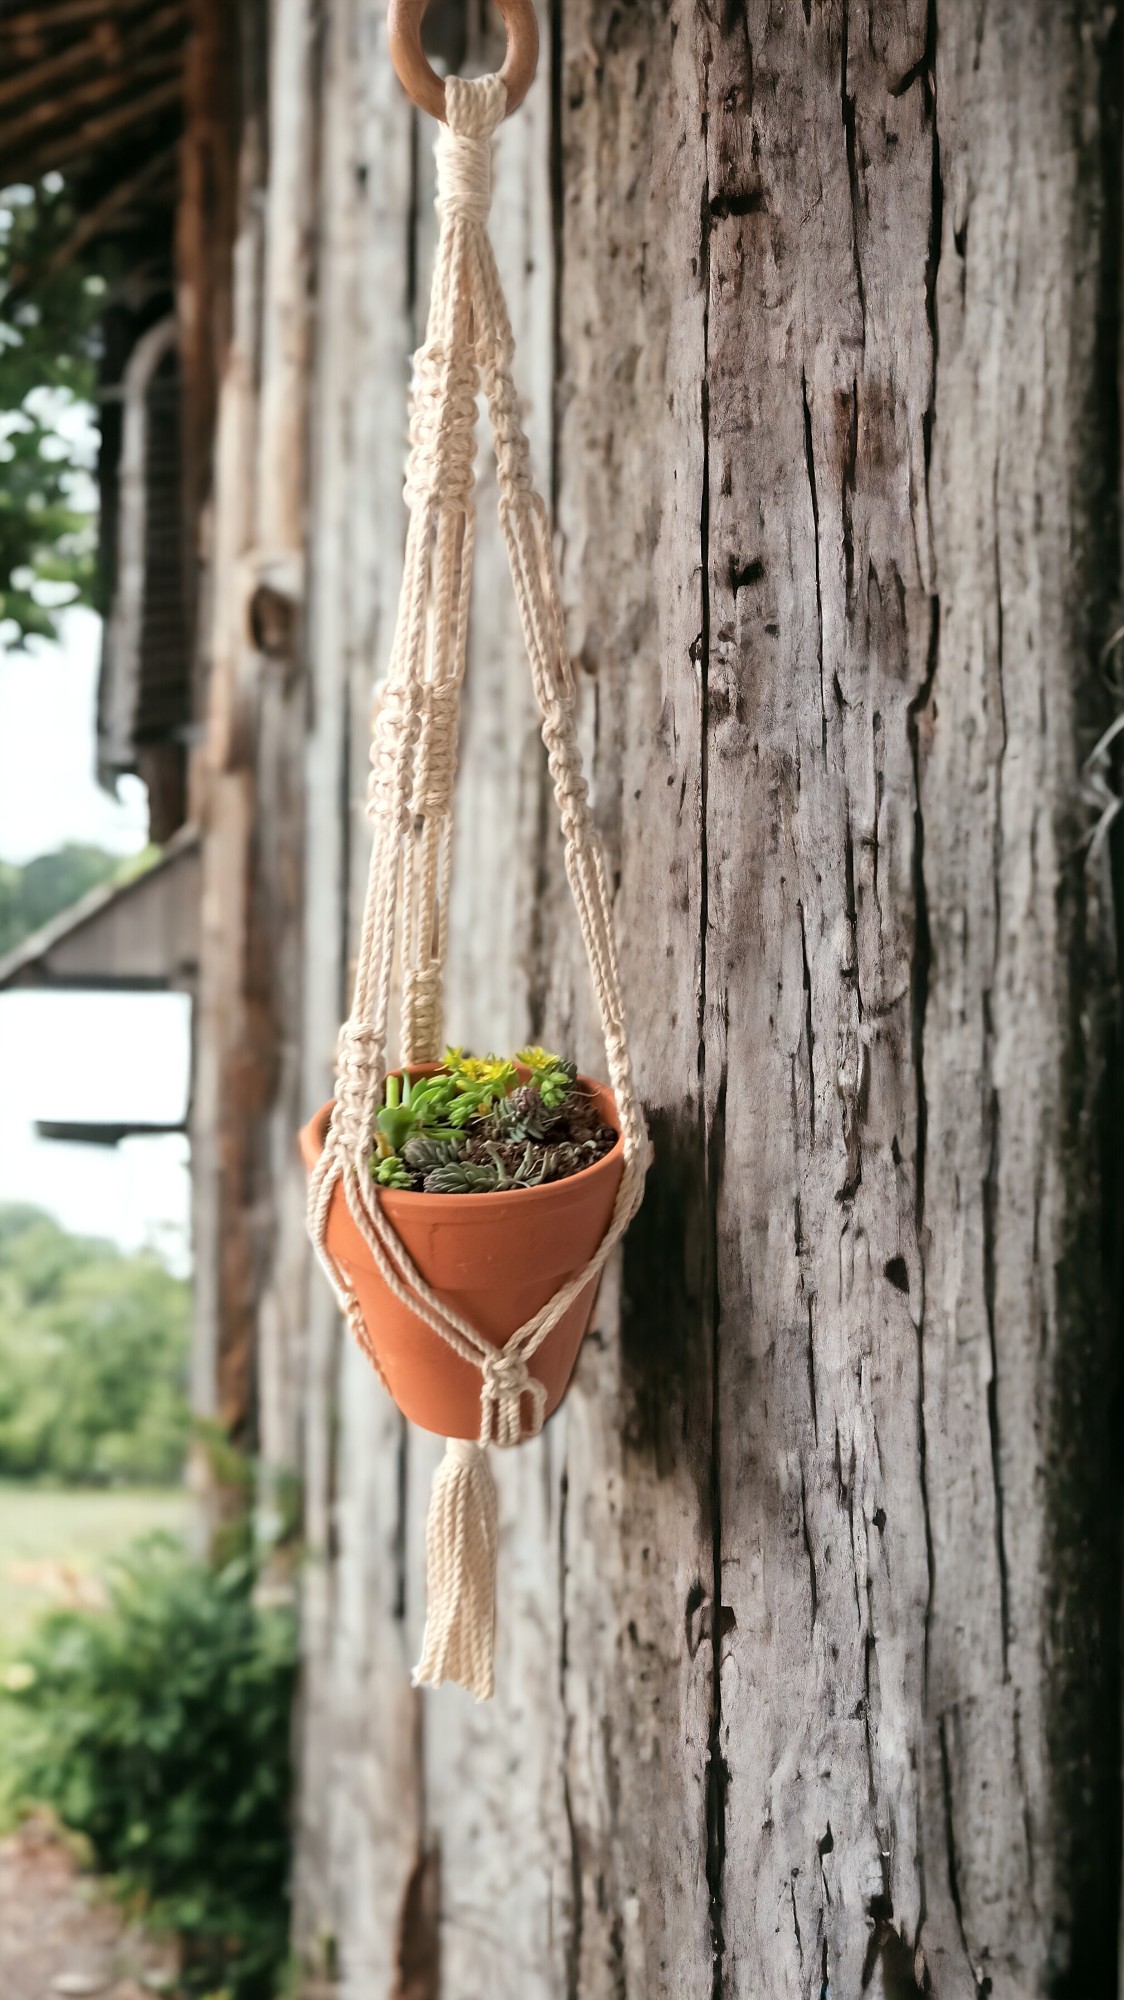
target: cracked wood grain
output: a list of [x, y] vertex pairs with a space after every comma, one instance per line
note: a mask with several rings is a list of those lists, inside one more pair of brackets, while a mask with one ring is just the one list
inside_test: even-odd
[[[1022, 762], [1016, 804], [1062, 824], [1072, 813], [1080, 741], [1062, 720], [1049, 807], [1027, 775], [1043, 735], [1040, 692], [1026, 699], [1018, 752], [1009, 669], [1014, 559], [1023, 625], [1039, 616], [1052, 539], [1026, 522], [1013, 547], [1002, 520], [1052, 480], [1055, 506], [1081, 509], [1103, 475], [1072, 460], [1095, 362], [1090, 338], [1066, 420], [1022, 458], [1012, 362], [1043, 383], [1047, 353], [1065, 374], [1045, 296], [1063, 297], [1075, 230], [1104, 228], [1103, 198], [1054, 127], [1051, 221], [1018, 154], [1028, 104], [1083, 60], [1079, 18], [1038, 22], [1025, 50], [1005, 9], [970, 24], [954, 8], [906, 10], [893, 20], [850, 6], [798, 15], [750, 7], [712, 20], [708, 54], [707, 344], [711, 641], [708, 815], [704, 839], [716, 911], [706, 969], [728, 1097], [718, 1280], [721, 1541], [739, 1633], [721, 1698], [727, 1791], [724, 1975], [730, 1990], [856, 1991], [896, 1969], [942, 1993], [1033, 1990], [1061, 1957], [1071, 1978], [1092, 1949], [1111, 1963], [1111, 1896], [1100, 1868], [1099, 1943], [1092, 1947], [1072, 1891], [1084, 1844], [1035, 1818], [1050, 1811], [1049, 1569], [1044, 1565], [1043, 1408], [1051, 1399], [1049, 1362], [1027, 1372], [1020, 1290], [1038, 1266], [1017, 1219], [1041, 1215], [1040, 1177], [1023, 1150], [1028, 1111], [1061, 1171], [1049, 1105], [1066, 1071], [1056, 928], [1006, 972], [1015, 935], [1004, 913], [1045, 830], [1009, 831], [1013, 756]], [[996, 234], [1047, 227], [1034, 334], [1020, 320], [1029, 265], [984, 257], [977, 338], [950, 383], [947, 351], [972, 281], [942, 265], [945, 234], [964, 244], [963, 180]], [[934, 1031], [942, 1015], [959, 1024], [971, 986], [939, 923], [950, 898], [975, 952], [976, 1033]], [[1055, 621], [1060, 695], [1087, 670], [1083, 618]], [[980, 634], [980, 673], [942, 705], [944, 661], [964, 657], [962, 634]], [[765, 767], [769, 792], [759, 826], [740, 773]], [[790, 1107], [787, 1163], [776, 1109], [764, 1136], [749, 1106]], [[1014, 1046], [1038, 1043], [1030, 1090], [1010, 1067]], [[954, 1411], [945, 1395], [949, 1362], [974, 1385]], [[1029, 1661], [1014, 1685], [1019, 1586]], [[724, 1429], [741, 1379], [751, 1420]], [[976, 1131], [978, 1168], [947, 1169]], [[782, 1185], [797, 1231], [772, 1226]], [[748, 1694], [756, 1730], [729, 1726]], [[1094, 288], [1104, 246], [1078, 265]], [[1092, 1569], [1108, 1595], [1105, 1534]]]
[[[700, 425], [704, 296], [697, 227], [703, 194], [698, 53], [691, 13], [674, 6], [608, 11], [582, 0], [561, 10], [561, 241], [557, 473], [564, 601], [580, 679], [595, 803], [618, 892], [624, 979], [657, 1155], [647, 1201], [626, 1245], [618, 1286], [605, 1287], [566, 1417], [567, 1529], [562, 1558], [567, 1645], [563, 1684], [573, 1888], [567, 1910], [569, 1992], [584, 1996], [706, 1989], [720, 1917], [722, 1800], [712, 1720], [720, 1623], [714, 1533], [710, 1177], [716, 1141], [703, 1086], [700, 999], [708, 926], [698, 857], [706, 782], [702, 712], [707, 610], [700, 546], [706, 494]], [[592, 1056], [598, 1043], [556, 850], [550, 862], [562, 919], [554, 926], [545, 1019]]]
[[[710, 965], [730, 1078], [719, 1255], [723, 1588], [744, 1638], [725, 1666], [722, 1707], [729, 1778], [724, 1991], [860, 1992], [874, 1899], [909, 1932], [920, 1903], [913, 1852], [920, 1806], [907, 1732], [919, 1729], [920, 1661], [907, 1641], [927, 1589], [918, 1477], [916, 1352], [906, 1295], [884, 1278], [886, 1263], [918, 1267], [908, 1170], [916, 1126], [910, 1065], [912, 775], [907, 728], [911, 657], [923, 656], [930, 612], [908, 480], [925, 509], [920, 432], [932, 374], [924, 294], [929, 235], [930, 140], [920, 94], [890, 104], [878, 162], [869, 161], [868, 107], [883, 74], [899, 75], [924, 51], [926, 22], [906, 12], [876, 55], [871, 21], [813, 10], [809, 20], [749, 10], [747, 59], [739, 29], [711, 35], [708, 151], [711, 210], [752, 171], [760, 200], [751, 218], [710, 223], [713, 684], [711, 868], [720, 915]], [[764, 565], [751, 601], [723, 591], [727, 554], [749, 536]], [[800, 1202], [799, 1248], [771, 1226], [781, 1186]], [[888, 200], [886, 156], [894, 158], [893, 243], [877, 208]], [[778, 1068], [794, 1060], [795, 1090], [778, 1091]], [[741, 771], [754, 773], [749, 830]], [[906, 1737], [900, 1762], [886, 1748], [898, 1731]], [[777, 1107], [763, 1129], [756, 1107]]]
[[[1074, 1278], [1072, 1243], [1086, 1238], [1102, 1194], [1096, 1148], [1075, 1140], [1103, 1078], [1103, 1014], [1074, 1007], [1079, 985], [1094, 973], [1099, 889], [1082, 866], [1075, 814], [1082, 739], [1098, 695], [1088, 667], [1120, 559], [1093, 526], [1100, 495], [1117, 474], [1116, 446], [1095, 445], [1090, 412], [1115, 389], [1097, 354], [1100, 291], [1114, 263], [1103, 91], [1096, 66], [1119, 63], [1116, 11], [1035, 9], [1023, 35], [1008, 9], [983, 10], [972, 39], [938, 41], [935, 83], [945, 200], [934, 308], [940, 336], [933, 446], [934, 559], [941, 584], [940, 646], [921, 721], [920, 798], [926, 826], [925, 872], [932, 959], [925, 1027], [928, 1106], [926, 1380], [928, 1434], [965, 1440], [962, 1452], [930, 1463], [936, 1562], [930, 1637], [930, 1702], [937, 1715], [962, 1955], [997, 1995], [1045, 1981], [1072, 1993], [1110, 1985], [1106, 1863], [1072, 1816], [1074, 1771], [1088, 1766], [1102, 1689], [1096, 1670], [1079, 1697], [1066, 1656], [1089, 1658], [1110, 1555], [1102, 1527], [1081, 1552], [1074, 1541], [1073, 1462], [1057, 1431], [1073, 1398], [1111, 1380], [1102, 1297]], [[1055, 1602], [1076, 1563], [1090, 1597], [1061, 1649]], [[1087, 1516], [1098, 1471], [1095, 1425], [1076, 1511]], [[1078, 138], [1062, 106], [1067, 87], [1086, 105]], [[1045, 1329], [1038, 1271], [1043, 1256], [1051, 1272]], [[1103, 1778], [1086, 1796], [1112, 1812]], [[954, 839], [971, 816], [976, 842]], [[979, 1587], [962, 1592], [969, 1566]]]

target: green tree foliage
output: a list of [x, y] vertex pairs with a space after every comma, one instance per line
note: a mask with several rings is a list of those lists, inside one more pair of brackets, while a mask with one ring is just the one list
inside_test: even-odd
[[119, 1565], [107, 1613], [53, 1613], [6, 1681], [18, 1726], [12, 1730], [17, 1788], [24, 1798], [48, 1805], [91, 1842], [98, 1862], [146, 1904], [151, 1917], [182, 1935], [188, 1990], [229, 1994], [232, 2000], [270, 2000], [286, 1957], [290, 1714], [296, 1671], [295, 1623], [288, 1609], [255, 1607], [252, 1566], [238, 1561], [214, 1572], [169, 1543], [153, 1540]]
[[56, 851], [37, 857], [23, 866], [0, 862], [0, 957], [16, 947], [26, 937], [71, 906], [95, 886], [118, 879], [133, 871], [131, 863], [96, 846], [71, 843]]
[[52, 604], [94, 600], [94, 516], [76, 503], [78, 406], [93, 399], [96, 383], [97, 322], [105, 281], [60, 258], [75, 221], [68, 192], [53, 175], [32, 188], [9, 189], [0, 199], [0, 622], [8, 622], [19, 647], [32, 635], [55, 637], [58, 622]]
[[109, 1244], [68, 1234], [47, 1216], [30, 1207], [0, 1206], [0, 1476], [84, 1483], [134, 1482], [156, 1484], [176, 1479], [182, 1471], [189, 1424], [186, 1390], [189, 1312], [189, 1289], [148, 1253], [126, 1255]]

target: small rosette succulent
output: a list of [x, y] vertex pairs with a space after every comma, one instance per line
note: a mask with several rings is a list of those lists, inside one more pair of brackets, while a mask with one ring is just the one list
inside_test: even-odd
[[515, 1059], [467, 1056], [461, 1048], [447, 1048], [442, 1066], [428, 1075], [388, 1075], [384, 1103], [377, 1114], [374, 1151], [369, 1164], [373, 1179], [381, 1188], [437, 1194], [476, 1194], [540, 1186], [569, 1176], [596, 1161], [615, 1143], [616, 1133], [601, 1124], [594, 1103], [576, 1088], [576, 1064], [534, 1044], [519, 1050]]

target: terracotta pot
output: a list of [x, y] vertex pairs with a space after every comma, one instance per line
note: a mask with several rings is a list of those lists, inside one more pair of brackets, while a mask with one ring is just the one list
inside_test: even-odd
[[[608, 1154], [582, 1172], [547, 1186], [494, 1194], [438, 1195], [381, 1189], [382, 1208], [425, 1281], [498, 1348], [593, 1256], [608, 1227], [625, 1163], [620, 1138]], [[389, 1291], [351, 1217], [341, 1185], [336, 1186], [329, 1213], [328, 1242], [354, 1289], [388, 1386], [401, 1412], [416, 1425], [447, 1437], [477, 1438], [480, 1426], [480, 1373]], [[531, 1359], [529, 1370], [547, 1388], [546, 1417], [555, 1411], [567, 1388], [598, 1290], [596, 1280], [585, 1289]], [[323, 1106], [299, 1135], [304, 1163], [311, 1169], [322, 1152], [333, 1107]], [[619, 1127], [612, 1090], [582, 1077], [579, 1084], [595, 1100], [603, 1123]], [[430, 1073], [440, 1065], [416, 1065], [410, 1076]]]

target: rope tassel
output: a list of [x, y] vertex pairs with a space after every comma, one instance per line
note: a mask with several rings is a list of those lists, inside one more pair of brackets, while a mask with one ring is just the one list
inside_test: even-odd
[[426, 1525], [427, 1609], [422, 1655], [413, 1675], [413, 1684], [435, 1686], [450, 1680], [473, 1693], [479, 1703], [492, 1697], [494, 1690], [494, 1635], [497, 1522], [496, 1492], [483, 1447], [471, 1441], [451, 1437], [433, 1480]]

